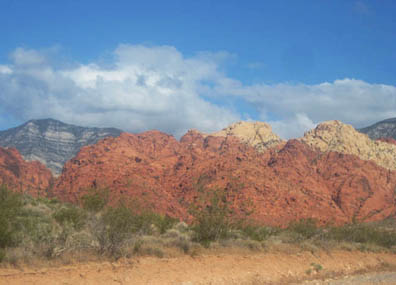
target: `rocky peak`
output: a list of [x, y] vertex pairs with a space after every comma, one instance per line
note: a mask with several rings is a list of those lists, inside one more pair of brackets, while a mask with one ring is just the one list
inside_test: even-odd
[[180, 143], [187, 145], [193, 146], [197, 144], [202, 144], [202, 143], [204, 139], [207, 135], [202, 133], [195, 129], [190, 129], [192, 130], [188, 130], [188, 132], [180, 138]]
[[273, 133], [270, 125], [264, 122], [251, 122], [241, 121], [235, 123], [220, 131], [210, 134], [212, 136], [234, 136], [239, 138], [243, 142], [251, 145], [261, 152], [284, 143], [284, 142], [280, 137]]
[[305, 133], [303, 138], [299, 139], [303, 142], [314, 148], [324, 152], [332, 151], [347, 154], [355, 155], [364, 160], [372, 160], [377, 164], [385, 168], [395, 170], [396, 168], [396, 145], [391, 144], [384, 142], [371, 140], [368, 136], [357, 131], [350, 125], [335, 120], [321, 123], [316, 128]]
[[87, 145], [96, 143], [99, 140], [109, 136], [120, 136], [121, 130], [110, 128], [90, 128], [77, 126], [68, 124], [52, 119], [42, 119], [40, 120], [31, 120], [20, 126], [3, 131], [0, 131], [0, 146], [7, 147], [15, 147], [23, 156], [25, 160], [32, 161], [37, 160], [45, 165], [51, 170], [54, 175], [59, 175], [65, 162], [77, 154], [81, 147]]

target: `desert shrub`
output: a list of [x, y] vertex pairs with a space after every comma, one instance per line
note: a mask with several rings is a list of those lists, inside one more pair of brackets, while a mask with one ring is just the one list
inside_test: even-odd
[[192, 229], [194, 233], [193, 240], [198, 242], [207, 247], [209, 246], [212, 241], [227, 238], [231, 230], [235, 226], [234, 213], [231, 208], [227, 199], [225, 190], [219, 189], [208, 189], [200, 192], [200, 196], [190, 209], [190, 213], [194, 219]]
[[15, 246], [17, 243], [16, 234], [17, 236], [17, 231], [15, 221], [15, 217], [18, 216], [22, 209], [23, 203], [20, 194], [15, 193], [10, 190], [4, 185], [0, 186], [0, 248], [4, 248], [10, 246]]
[[137, 216], [127, 207], [123, 205], [113, 208], [108, 208], [102, 217], [101, 223], [102, 227], [98, 232], [98, 236], [97, 236], [100, 246], [100, 252], [107, 252], [113, 256], [118, 257], [120, 253], [121, 248], [124, 242], [140, 229], [141, 225], [141, 222]]
[[19, 216], [15, 217], [16, 224], [15, 226], [18, 230], [18, 236], [20, 241], [28, 239], [35, 243], [45, 242], [48, 241], [48, 237], [50, 237], [54, 231], [54, 227], [53, 220], [50, 215], [45, 214], [31, 209], [24, 209], [20, 212]]
[[[154, 256], [159, 258], [163, 258], [165, 254], [164, 254], [163, 250], [157, 247], [145, 246], [140, 246], [138, 251], [135, 250], [134, 253], [139, 255]], [[136, 247], [135, 248], [136, 250]]]
[[244, 235], [248, 237], [250, 239], [257, 241], [263, 241], [273, 234], [274, 234], [274, 230], [268, 227], [258, 226], [250, 225], [246, 225], [241, 227], [241, 229]]
[[137, 215], [137, 217], [140, 221], [139, 227], [143, 232], [144, 233], [148, 234], [152, 234], [152, 227], [150, 226], [154, 225], [156, 229], [158, 229], [159, 233], [162, 234], [166, 232], [167, 230], [172, 228], [174, 224], [175, 224], [179, 221], [178, 220], [167, 215], [162, 215], [152, 212], [147, 212]]
[[76, 230], [80, 230], [85, 224], [87, 216], [85, 212], [81, 209], [73, 206], [69, 207], [63, 207], [58, 210], [53, 214], [53, 218], [61, 225], [63, 226], [68, 223], [72, 225]]
[[307, 218], [309, 219], [302, 219], [298, 221], [291, 222], [286, 230], [289, 231], [296, 233], [307, 239], [312, 238], [314, 235], [318, 233], [318, 229], [316, 225], [316, 221], [311, 218]]
[[361, 243], [368, 243], [378, 245], [386, 248], [390, 248], [396, 245], [396, 232], [379, 229], [369, 225], [361, 224], [357, 224], [353, 225], [347, 225], [340, 227], [335, 227], [331, 228], [327, 236], [338, 241], [345, 241]]
[[172, 228], [181, 233], [185, 233], [189, 231], [189, 227], [188, 224], [182, 221], [183, 222], [178, 222], [175, 224], [174, 224]]
[[3, 262], [6, 256], [5, 250], [2, 248], [0, 248], [0, 263]]
[[109, 196], [109, 190], [106, 188], [101, 189], [93, 188], [89, 189], [87, 194], [86, 194], [81, 197], [81, 201], [83, 208], [91, 212], [92, 212], [96, 213], [100, 211], [108, 204]]

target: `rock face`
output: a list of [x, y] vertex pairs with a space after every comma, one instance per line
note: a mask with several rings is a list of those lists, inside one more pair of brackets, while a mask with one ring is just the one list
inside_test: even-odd
[[391, 138], [396, 139], [396, 118], [391, 118], [376, 123], [372, 125], [358, 130], [359, 131], [368, 135], [373, 140], [381, 138]]
[[249, 144], [256, 148], [259, 151], [264, 151], [268, 149], [279, 145], [285, 143], [280, 137], [273, 133], [270, 125], [264, 122], [252, 122], [240, 121], [229, 126], [218, 132], [212, 133], [211, 136], [220, 136], [225, 137], [230, 136], [234, 136], [240, 139], [241, 141]]
[[329, 121], [320, 124], [314, 129], [305, 133], [304, 137], [300, 139], [303, 142], [310, 146], [323, 152], [333, 151], [346, 154], [350, 154], [358, 156], [361, 160], [370, 160], [387, 169], [396, 170], [396, 145], [377, 140], [376, 141], [372, 140], [366, 135], [358, 132], [350, 125], [345, 124], [339, 121]]
[[54, 193], [63, 200], [76, 202], [89, 187], [109, 187], [113, 200], [131, 198], [159, 212], [189, 220], [188, 208], [197, 199], [201, 190], [209, 191], [217, 186], [226, 190], [230, 204], [241, 214], [246, 204], [254, 210], [251, 218], [263, 224], [284, 226], [295, 219], [314, 217], [322, 223], [333, 222], [339, 225], [356, 219], [362, 221], [378, 220], [395, 214], [396, 204], [396, 173], [353, 155], [336, 152], [329, 150], [325, 153], [301, 141], [291, 140], [281, 147], [259, 152], [252, 146], [231, 135], [223, 136], [208, 136], [195, 131], [189, 131], [179, 142], [169, 135], [155, 131], [135, 135], [123, 133], [120, 137], [103, 139], [94, 145], [83, 147], [77, 156], [66, 163], [62, 174], [56, 182]]
[[67, 162], [64, 167], [64, 171], [57, 181], [54, 191], [54, 195], [65, 201], [76, 202], [79, 198], [88, 188], [97, 187], [109, 187], [111, 191], [111, 200], [117, 200], [121, 197], [131, 197], [138, 200], [146, 206], [154, 208], [157, 212], [168, 213], [174, 216], [180, 216], [182, 212], [166, 182], [171, 174], [172, 167], [177, 163], [177, 153], [180, 146], [174, 137], [157, 131], [151, 131], [137, 135], [123, 133], [117, 138], [107, 138], [93, 145], [83, 147], [77, 156]]
[[45, 119], [41, 120], [32, 120], [20, 126], [0, 132], [0, 146], [7, 147], [15, 147], [23, 156], [26, 160], [31, 161], [37, 160], [44, 164], [52, 171], [54, 175], [59, 175], [65, 162], [77, 154], [81, 147], [90, 144], [94, 144], [99, 140], [109, 136], [119, 136], [122, 131], [112, 128], [90, 128], [82, 127], [66, 124], [56, 120], [50, 119]]
[[37, 161], [29, 162], [24, 161], [20, 153], [14, 148], [4, 148], [0, 147], [0, 185], [3, 184], [7, 185], [11, 189], [20, 192], [35, 196], [46, 196], [46, 190], [49, 188], [53, 181], [52, 175], [49, 169]]

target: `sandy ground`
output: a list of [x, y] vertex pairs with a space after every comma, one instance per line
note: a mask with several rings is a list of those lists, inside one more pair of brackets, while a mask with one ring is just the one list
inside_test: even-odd
[[[313, 254], [309, 252], [304, 252], [295, 254], [277, 253], [225, 254], [211, 255], [201, 255], [196, 257], [184, 256], [172, 258], [141, 257], [114, 263], [91, 263], [49, 268], [33, 269], [26, 268], [22, 269], [0, 269], [0, 284], [137, 284], [178, 284], [182, 285], [209, 284], [348, 284], [346, 283], [328, 283], [332, 280], [355, 274], [362, 276], [367, 272], [379, 272], [383, 270], [393, 271], [386, 276], [388, 281], [396, 277], [396, 254], [339, 251], [330, 253], [323, 252]], [[396, 278], [390, 283], [377, 283], [380, 284], [396, 284]], [[385, 273], [376, 273], [378, 278]], [[325, 281], [306, 281], [316, 279]]]
[[317, 281], [319, 280], [311, 281], [307, 281], [299, 284], [312, 285], [368, 285], [375, 284], [392, 285], [396, 284], [396, 272], [375, 272], [377, 273], [361, 274], [353, 276], [347, 276], [336, 280], [332, 279], [328, 279]]

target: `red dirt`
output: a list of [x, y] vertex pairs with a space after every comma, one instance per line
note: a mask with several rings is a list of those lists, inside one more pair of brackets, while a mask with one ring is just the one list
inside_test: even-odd
[[320, 253], [312, 254], [308, 252], [294, 253], [223, 254], [198, 256], [193, 258], [188, 256], [161, 259], [152, 257], [144, 257], [116, 263], [93, 263], [72, 265], [52, 268], [28, 269], [0, 269], [0, 284], [131, 284], [156, 284], [160, 285], [173, 284], [243, 284], [247, 285], [258, 284], [287, 284], [309, 279], [318, 279], [322, 277], [332, 277], [381, 270], [386, 264], [387, 268], [396, 266], [395, 254], [351, 252], [337, 251], [330, 253]]

